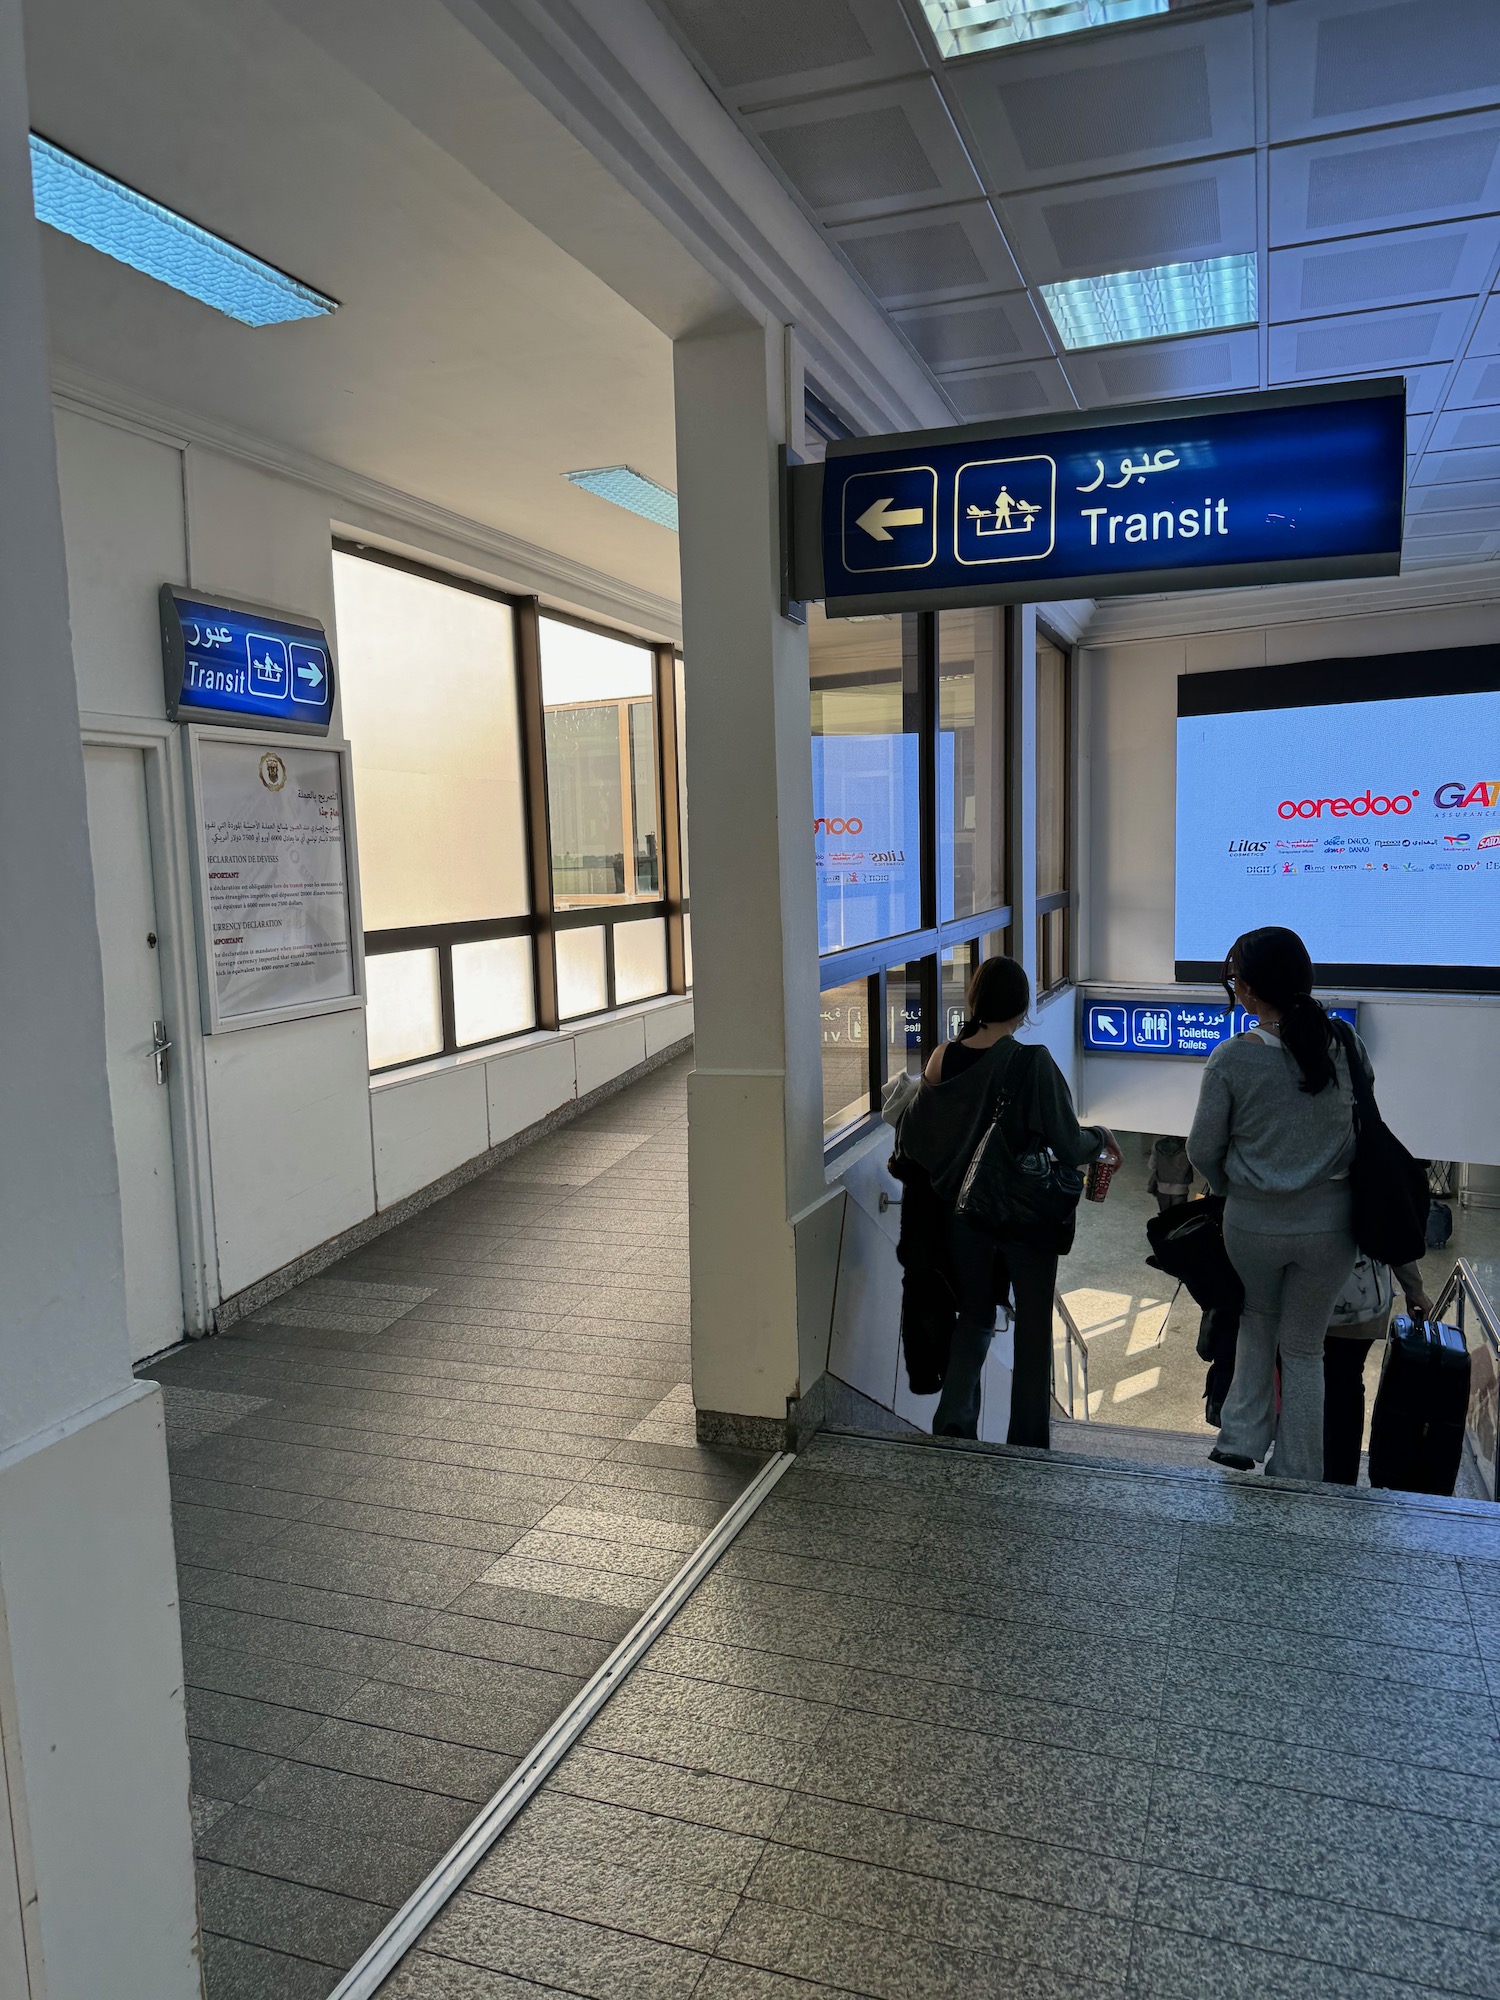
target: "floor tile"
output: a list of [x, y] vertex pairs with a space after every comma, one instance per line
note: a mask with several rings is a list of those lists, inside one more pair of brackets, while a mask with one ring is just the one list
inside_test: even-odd
[[704, 1966], [701, 1955], [654, 1939], [461, 1891], [431, 1926], [423, 1941], [424, 1949], [597, 2000], [688, 2000]]
[[204, 1969], [207, 2000], [324, 2000], [338, 1980], [337, 1966], [317, 1963], [239, 1940], [206, 1933], [204, 1940]]

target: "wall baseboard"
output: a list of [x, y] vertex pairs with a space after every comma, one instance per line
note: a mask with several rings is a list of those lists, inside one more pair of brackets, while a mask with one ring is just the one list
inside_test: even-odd
[[425, 1186], [318, 1245], [223, 1301], [215, 1310], [213, 1331], [220, 1334], [282, 1295], [436, 1203], [530, 1145], [564, 1127], [600, 1103], [692, 1050], [690, 1035], [656, 1052], [625, 1072], [570, 1102]]

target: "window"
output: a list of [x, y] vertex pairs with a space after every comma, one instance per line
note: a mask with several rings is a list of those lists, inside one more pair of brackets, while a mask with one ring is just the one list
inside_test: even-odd
[[825, 1143], [831, 1145], [865, 1124], [890, 1077], [919, 1072], [927, 1053], [962, 1020], [964, 993], [983, 938], [995, 949], [1010, 920], [1007, 881], [1008, 774], [1006, 621], [1003, 612], [831, 619], [809, 606], [811, 744], [821, 977]]
[[1036, 801], [1037, 987], [1043, 995], [1065, 983], [1070, 976], [1071, 842], [1071, 659], [1039, 630], [1036, 641]]
[[967, 917], [1006, 902], [1006, 764], [1008, 675], [1006, 669], [1003, 612], [993, 608], [938, 615], [938, 766], [940, 918]]
[[545, 616], [540, 623], [554, 898], [559, 909], [659, 897], [661, 885], [653, 650]]
[[916, 618], [900, 616], [829, 620], [817, 606], [808, 606], [814, 827], [820, 952], [840, 950], [917, 929], [921, 922], [921, 843]]
[[[388, 1069], [688, 987], [689, 967], [678, 849], [683, 814], [679, 746], [682, 671], [671, 650], [541, 614], [535, 600], [519, 599], [341, 544], [333, 556], [343, 721], [352, 746], [367, 964], [367, 1026], [372, 1070]], [[671, 772], [671, 802], [663, 798], [662, 771]]]

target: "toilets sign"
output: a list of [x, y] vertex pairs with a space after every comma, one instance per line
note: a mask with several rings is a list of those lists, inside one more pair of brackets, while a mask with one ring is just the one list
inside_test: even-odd
[[1405, 474], [1405, 387], [1400, 378], [1056, 416], [1027, 422], [832, 443], [823, 467], [794, 467], [789, 477], [789, 598], [822, 598], [831, 616], [1395, 573], [1399, 569]]

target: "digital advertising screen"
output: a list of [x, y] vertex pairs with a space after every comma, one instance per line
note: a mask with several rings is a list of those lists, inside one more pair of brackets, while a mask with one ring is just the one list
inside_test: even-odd
[[1304, 937], [1324, 984], [1414, 990], [1500, 990], [1500, 647], [1184, 676], [1178, 682], [1175, 941], [1176, 977], [1183, 981], [1217, 980], [1228, 948], [1243, 931], [1270, 925], [1288, 926]]

